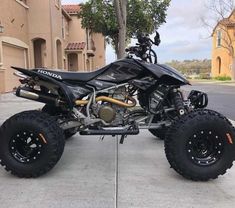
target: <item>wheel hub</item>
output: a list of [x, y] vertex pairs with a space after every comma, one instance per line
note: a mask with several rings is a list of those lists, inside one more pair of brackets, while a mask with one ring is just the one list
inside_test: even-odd
[[217, 133], [210, 130], [204, 130], [196, 133], [191, 137], [189, 139], [187, 145], [187, 152], [188, 156], [195, 164], [207, 166], [213, 164], [219, 160], [223, 151], [224, 147], [223, 139]]
[[10, 152], [14, 158], [18, 161], [22, 163], [30, 163], [36, 160], [41, 157], [40, 156], [43, 148], [43, 143], [40, 138], [40, 135], [34, 133], [29, 131], [21, 131], [14, 135], [10, 141], [9, 145], [10, 151]]

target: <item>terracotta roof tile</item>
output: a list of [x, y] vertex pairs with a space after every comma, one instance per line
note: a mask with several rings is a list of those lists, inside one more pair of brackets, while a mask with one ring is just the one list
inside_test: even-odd
[[84, 42], [75, 42], [71, 43], [68, 43], [68, 44], [65, 50], [81, 50], [85, 49], [86, 43]]
[[74, 14], [75, 13], [79, 13], [81, 8], [79, 4], [74, 5], [76, 4], [72, 5], [65, 5], [61, 6], [65, 9], [66, 12], [70, 14], [73, 13]]
[[235, 27], [235, 21], [230, 18], [234, 15], [235, 15], [235, 9], [234, 9], [228, 18], [225, 18], [219, 21], [214, 28], [212, 33], [211, 35], [212, 37], [215, 32], [217, 27], [220, 25], [227, 27]]
[[229, 18], [225, 18], [219, 22], [221, 24], [229, 27], [234, 26], [235, 26], [235, 22], [230, 20]]

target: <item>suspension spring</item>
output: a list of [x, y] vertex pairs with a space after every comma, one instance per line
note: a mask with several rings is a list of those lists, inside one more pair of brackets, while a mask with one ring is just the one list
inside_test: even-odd
[[175, 103], [175, 107], [179, 115], [181, 116], [185, 114], [185, 109], [183, 99], [181, 92], [179, 92], [179, 91], [175, 89], [176, 90], [173, 90], [172, 94], [174, 105]]

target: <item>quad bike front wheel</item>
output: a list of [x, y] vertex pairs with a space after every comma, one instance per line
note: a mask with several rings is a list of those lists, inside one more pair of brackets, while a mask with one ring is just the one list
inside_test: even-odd
[[151, 134], [158, 138], [158, 139], [163, 140], [165, 139], [165, 135], [167, 130], [167, 127], [162, 127], [158, 129], [151, 129], [149, 130]]
[[167, 132], [165, 139], [165, 150], [166, 156], [172, 168], [185, 178], [197, 181], [206, 181], [210, 179], [214, 179], [221, 175], [225, 174], [227, 169], [231, 168], [235, 157], [235, 129], [225, 117], [215, 111], [209, 110], [196, 110], [182, 117], [174, 122]]
[[15, 115], [8, 119], [2, 126], [0, 130], [0, 153], [1, 165], [5, 167], [6, 170], [19, 177], [23, 177], [27, 178], [34, 177], [38, 177], [44, 174], [54, 167], [61, 157], [63, 152], [65, 143], [63, 131], [57, 123], [55, 119], [42, 112], [38, 111], [27, 111]]
[[[164, 140], [165, 138], [165, 137], [168, 127], [164, 126], [161, 127], [157, 129], [149, 129], [149, 132], [156, 137], [161, 140]], [[155, 123], [157, 123], [162, 119], [158, 116], [156, 116], [154, 117], [152, 122]]]
[[[167, 132], [170, 127], [171, 126], [162, 125], [162, 126], [156, 129], [149, 129], [150, 133], [156, 137], [161, 140], [164, 140]], [[158, 122], [162, 121], [162, 119], [160, 115], [155, 115], [152, 122], [154, 123], [158, 123]], [[174, 111], [171, 116], [172, 117], [176, 119], [179, 117], [177, 115]], [[172, 122], [173, 122], [173, 118], [172, 120], [168, 120]]]

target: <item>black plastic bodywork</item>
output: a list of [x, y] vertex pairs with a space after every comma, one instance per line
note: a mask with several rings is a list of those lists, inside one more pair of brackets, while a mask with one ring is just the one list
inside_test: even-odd
[[133, 59], [123, 59], [115, 62], [109, 65], [105, 71], [98, 76], [93, 80], [87, 83], [93, 85], [100, 89], [103, 86], [99, 83], [102, 82], [106, 82], [118, 84], [124, 83], [129, 81], [133, 79], [140, 79], [148, 76], [152, 76], [158, 81], [167, 85], [178, 85], [178, 86], [190, 84], [187, 79], [176, 70], [166, 65], [152, 64], [145, 62]]
[[179, 72], [169, 66], [156, 64], [152, 64], [138, 60], [129, 58], [118, 60], [94, 72], [88, 73], [79, 73], [60, 71], [51, 70], [43, 69], [36, 69], [30, 70], [14, 67], [13, 68], [19, 71], [28, 76], [44, 80], [45, 81], [50, 82], [58, 86], [58, 87], [64, 95], [64, 98], [70, 108], [74, 106], [75, 99], [80, 99], [88, 94], [94, 90], [100, 90], [115, 86], [116, 85], [130, 82], [132, 80], [140, 80], [146, 77], [153, 77], [158, 84], [172, 85], [180, 87], [182, 85], [188, 85], [189, 83]]
[[[183, 75], [176, 70], [166, 65], [154, 64], [149, 63], [142, 61], [134, 59], [127, 58], [125, 59], [118, 60], [94, 72], [84, 73], [76, 73], [72, 72], [58, 71], [42, 69], [34, 69], [33, 71], [46, 76], [51, 77], [61, 82], [65, 82], [70, 83], [73, 85], [90, 85], [98, 89], [106, 88], [107, 86], [112, 86], [112, 85], [125, 83], [133, 79], [140, 79], [147, 76], [151, 75], [161, 82], [166, 82], [163, 84], [174, 85], [186, 85], [190, 83], [185, 79]], [[108, 82], [109, 84], [100, 84]]]
[[29, 70], [21, 68], [16, 67], [12, 67], [12, 68], [17, 70], [26, 75], [30, 77], [34, 77], [34, 78], [43, 80], [54, 84], [58, 86], [58, 87], [61, 91], [63, 94], [65, 100], [68, 106], [68, 107], [72, 109], [74, 106], [75, 97], [71, 90], [62, 82], [58, 81], [55, 79], [49, 76], [44, 75], [33, 70]]

